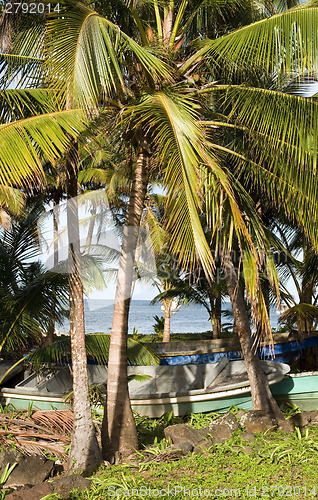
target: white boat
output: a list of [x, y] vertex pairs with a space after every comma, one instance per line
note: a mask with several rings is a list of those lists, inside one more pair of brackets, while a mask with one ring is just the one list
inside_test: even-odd
[[[229, 361], [227, 357], [223, 358], [215, 364], [185, 365], [170, 366], [166, 365], [154, 366], [140, 366], [128, 367], [128, 374], [132, 379], [129, 384], [129, 389], [132, 407], [140, 416], [159, 417], [164, 413], [173, 411], [175, 415], [216, 411], [223, 412], [233, 405], [246, 409], [252, 409], [251, 393], [244, 361]], [[45, 369], [40, 375], [34, 373], [13, 388], [3, 387], [0, 391], [2, 401], [19, 409], [28, 408], [30, 404], [39, 409], [66, 408], [71, 406], [65, 402], [65, 396], [72, 391], [72, 375], [70, 365], [66, 365], [50, 370]], [[291, 369], [287, 364], [269, 361], [262, 361], [262, 366], [267, 377], [269, 384], [274, 384], [282, 380], [284, 376]], [[103, 385], [107, 377], [107, 367], [100, 365], [88, 365], [90, 384]], [[135, 379], [135, 375], [144, 375], [148, 378], [142, 381]]]
[[[171, 305], [170, 312], [172, 314], [176, 313], [180, 308], [182, 306], [177, 301], [173, 300]], [[165, 312], [165, 308], [164, 305], [161, 305], [161, 311], [164, 312]]]

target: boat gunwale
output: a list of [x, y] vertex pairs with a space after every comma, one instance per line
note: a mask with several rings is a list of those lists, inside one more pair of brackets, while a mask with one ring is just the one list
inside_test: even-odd
[[[232, 351], [241, 350], [241, 347], [238, 339], [228, 338], [224, 338], [220, 339], [179, 341], [172, 341], [167, 343], [151, 342], [145, 342], [145, 345], [149, 346], [160, 357], [166, 357], [189, 356], [207, 354], [220, 353]], [[318, 331], [313, 331], [301, 337], [299, 333], [289, 332], [284, 332], [277, 334], [273, 334], [274, 345], [277, 344], [283, 344], [295, 342], [301, 344], [307, 339], [318, 337]], [[271, 348], [273, 344], [268, 341], [262, 341], [259, 346], [260, 350], [267, 347]], [[201, 348], [195, 349], [195, 345], [199, 345], [203, 346]], [[187, 347], [185, 350], [185, 343]]]

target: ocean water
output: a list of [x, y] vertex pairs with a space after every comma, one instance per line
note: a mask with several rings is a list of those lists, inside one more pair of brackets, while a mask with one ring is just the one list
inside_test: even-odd
[[[202, 305], [191, 304], [186, 306], [181, 306], [178, 311], [173, 314], [171, 318], [171, 333], [192, 333], [205, 332], [211, 329], [211, 323], [207, 311]], [[109, 300], [85, 300], [85, 323], [86, 333], [102, 332], [109, 333], [111, 329], [113, 310], [113, 301]], [[153, 305], [148, 301], [144, 300], [132, 300], [131, 305], [129, 319], [129, 333], [132, 333], [134, 328], [138, 329], [138, 334], [150, 334], [154, 332], [153, 325], [155, 323], [154, 316], [164, 316], [160, 303]], [[271, 323], [272, 327], [277, 327], [277, 315], [275, 309], [271, 313]], [[65, 321], [58, 329], [64, 332], [69, 330], [69, 322]], [[231, 309], [230, 303], [224, 302], [222, 309]], [[230, 320], [224, 317], [223, 322], [230, 322]]]

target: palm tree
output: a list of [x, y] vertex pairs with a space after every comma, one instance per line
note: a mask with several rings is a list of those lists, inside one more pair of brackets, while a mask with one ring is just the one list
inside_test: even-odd
[[[233, 239], [237, 239], [243, 258], [244, 276], [253, 311], [263, 322], [265, 332], [269, 327], [265, 304], [259, 285], [259, 267], [266, 267], [272, 284], [277, 283], [269, 245], [252, 200], [231, 170], [246, 172], [253, 183], [262, 186], [263, 193], [282, 207], [302, 226], [313, 243], [317, 246], [316, 220], [315, 171], [312, 167], [316, 152], [316, 102], [279, 93], [279, 86], [287, 75], [302, 74], [311, 70], [315, 63], [316, 51], [314, 31], [317, 14], [316, 9], [310, 7], [295, 9], [229, 32], [224, 22], [222, 37], [210, 26], [211, 16], [218, 14], [215, 2], [195, 4], [187, 1], [158, 3], [154, 0], [144, 8], [143, 2], [130, 2], [119, 10], [108, 10], [106, 18], [83, 5], [70, 3], [61, 15], [48, 23], [46, 49], [48, 55], [45, 68], [50, 81], [62, 97], [60, 102], [72, 91], [72, 101], [91, 114], [105, 108], [109, 131], [115, 128], [122, 130], [122, 139], [133, 146], [137, 158], [126, 217], [114, 312], [109, 360], [110, 373], [104, 425], [105, 455], [112, 457], [117, 450], [128, 452], [137, 445], [137, 438], [129, 402], [126, 372], [126, 345], [131, 286], [139, 227], [142, 217], [148, 181], [152, 168], [159, 168], [163, 184], [167, 188], [169, 220], [167, 229], [171, 232], [171, 248], [184, 267], [195, 266], [199, 260], [207, 275], [212, 276], [214, 263], [199, 217], [203, 198], [207, 198], [207, 212], [210, 221], [214, 220], [213, 233], [220, 229], [222, 254], [227, 282], [244, 352], [252, 367], [249, 373], [256, 407], [277, 412], [269, 391], [258, 401], [263, 385], [256, 358], [250, 359], [250, 331], [245, 335], [246, 321], [242, 320], [243, 303], [237, 295], [238, 275], [233, 271], [232, 250]], [[252, 83], [271, 82], [276, 91], [235, 85], [250, 77]], [[190, 40], [210, 35], [197, 50]], [[199, 25], [200, 14], [208, 8], [206, 25]], [[224, 142], [225, 131], [233, 131], [232, 143]], [[295, 113], [304, 126], [302, 131], [295, 124]], [[120, 3], [115, 1], [103, 7], [107, 10]], [[224, 85], [214, 85], [214, 74]], [[306, 176], [300, 175], [300, 163], [306, 171]], [[296, 201], [301, 200], [300, 210], [295, 211]], [[66, 112], [75, 118], [76, 110]], [[226, 205], [227, 216], [222, 215]], [[265, 16], [271, 9], [264, 9]]]
[[[314, 324], [318, 318], [318, 297], [316, 291], [316, 287], [318, 282], [317, 267], [317, 252], [310, 244], [303, 231], [287, 221], [282, 216], [275, 221], [275, 227], [279, 235], [277, 248], [279, 249], [277, 266], [279, 271], [280, 277], [281, 298], [286, 308], [281, 315], [279, 321], [291, 324], [296, 324], [298, 331], [304, 334], [313, 330]], [[291, 279], [295, 287], [298, 296], [296, 300], [286, 287], [286, 280]]]
[[[0, 353], [4, 350], [11, 353], [26, 347], [33, 343], [43, 343], [43, 333], [47, 330], [53, 314], [54, 321], [62, 322], [67, 313], [66, 307], [68, 298], [67, 276], [47, 271], [39, 261], [29, 262], [40, 254], [37, 239], [37, 220], [41, 211], [39, 205], [33, 208], [30, 213], [13, 220], [10, 228], [4, 232], [0, 241], [0, 266], [1, 270], [0, 285], [0, 299], [1, 307], [0, 322], [1, 326], [0, 343]], [[52, 310], [54, 296], [56, 307]]]
[[[68, 206], [68, 223], [70, 232], [69, 261], [71, 266], [69, 274], [72, 353], [74, 376], [74, 398], [75, 422], [70, 459], [70, 466], [79, 470], [88, 469], [100, 463], [101, 459], [93, 429], [89, 404], [88, 393], [84, 331], [82, 291], [78, 241], [78, 219], [76, 202], [78, 158], [76, 144], [70, 146], [70, 142], [84, 129], [84, 115], [77, 109], [72, 110], [76, 97], [69, 85], [68, 75], [61, 72], [49, 59], [48, 64], [43, 71], [31, 76], [33, 86], [42, 84], [44, 79], [57, 84], [56, 90], [51, 91], [35, 88], [28, 91], [19, 90], [7, 91], [3, 94], [10, 110], [10, 97], [20, 103], [20, 121], [13, 113], [9, 114], [11, 128], [7, 126], [7, 144], [3, 141], [2, 160], [5, 167], [9, 166], [11, 156], [8, 152], [8, 145], [14, 142], [21, 154], [16, 161], [16, 169], [3, 168], [2, 175], [8, 184], [13, 181], [25, 182], [33, 175], [42, 176], [41, 164], [48, 160], [52, 162], [65, 152], [68, 176], [68, 196], [75, 199]], [[11, 81], [16, 76], [25, 75], [25, 69], [30, 67], [30, 62], [38, 69], [42, 70], [44, 59], [32, 55], [25, 55], [25, 46], [35, 48], [39, 42], [32, 43], [34, 33], [25, 33], [30, 45], [24, 40], [21, 48], [21, 32], [17, 37], [16, 49], [20, 49], [19, 57], [8, 54], [2, 54], [5, 77], [4, 81]], [[32, 116], [25, 120], [23, 111], [30, 95], [35, 102], [32, 112], [37, 106], [51, 112], [43, 116]], [[156, 64], [156, 58], [143, 51], [128, 37], [124, 37], [123, 42], [128, 45], [141, 56], [148, 67]], [[59, 93], [59, 104], [68, 110], [60, 112], [54, 99], [47, 104], [47, 97], [64, 91], [67, 100], [63, 99], [63, 94]], [[45, 140], [50, 121], [52, 125], [49, 141]], [[28, 136], [28, 146], [22, 145], [22, 136]], [[50, 54], [55, 57], [57, 46], [53, 46]], [[116, 26], [112, 29], [116, 34]], [[58, 71], [57, 77], [53, 72]], [[30, 105], [26, 109], [30, 112]]]
[[[147, 222], [150, 228], [150, 232], [154, 251], [157, 263], [157, 275], [153, 278], [153, 282], [160, 293], [153, 299], [153, 303], [159, 300], [163, 304], [165, 312], [165, 320], [163, 341], [170, 341], [170, 324], [171, 308], [173, 303], [173, 299], [177, 298], [183, 302], [200, 304], [207, 310], [210, 320], [214, 339], [221, 338], [221, 327], [222, 299], [226, 294], [226, 288], [221, 266], [220, 259], [214, 258], [214, 264], [213, 277], [207, 277], [198, 264], [194, 273], [187, 269], [181, 269], [175, 256], [169, 252], [169, 247], [170, 235], [165, 229], [165, 206], [166, 200], [164, 196], [152, 196], [152, 202], [147, 202]], [[213, 255], [217, 255], [215, 246], [216, 242], [212, 240], [211, 251]], [[205, 225], [204, 230], [207, 235], [207, 226]], [[205, 221], [201, 219], [202, 225]]]

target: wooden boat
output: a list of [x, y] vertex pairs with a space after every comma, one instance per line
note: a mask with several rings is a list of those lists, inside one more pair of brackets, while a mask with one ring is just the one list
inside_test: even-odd
[[[224, 356], [228, 357], [230, 361], [243, 359], [238, 339], [229, 338], [227, 339], [220, 339], [196, 341], [191, 341], [159, 343], [146, 343], [160, 358], [160, 365], [199, 364], [214, 363]], [[273, 335], [274, 341], [274, 353], [271, 345], [263, 341], [258, 350], [258, 354], [261, 359], [268, 360], [273, 360], [286, 363], [296, 361], [304, 350], [318, 345], [318, 331], [310, 333], [303, 337], [297, 332], [286, 332]]]
[[[225, 357], [214, 364], [185, 365], [173, 366], [140, 366], [128, 367], [129, 376], [144, 375], [143, 382], [132, 377], [129, 388], [132, 407], [140, 416], [159, 417], [164, 413], [173, 411], [175, 415], [216, 411], [224, 413], [231, 405], [236, 405], [244, 409], [252, 409], [250, 389], [244, 361], [230, 361]], [[72, 388], [71, 366], [65, 365], [50, 371], [43, 371], [41, 375], [33, 374], [12, 388], [5, 387], [0, 390], [0, 395], [6, 404], [11, 404], [17, 409], [28, 408], [31, 403], [34, 408], [46, 409], [71, 407], [69, 403], [65, 403], [65, 395], [71, 392]], [[270, 384], [277, 384], [291, 368], [287, 365], [270, 361], [262, 361], [263, 368]], [[89, 365], [89, 384], [101, 385], [107, 379], [107, 367], [99, 365]]]
[[293, 404], [299, 407], [301, 411], [318, 410], [318, 371], [314, 371], [312, 372], [305, 372], [287, 375], [278, 383], [271, 387], [272, 393], [279, 404], [288, 403]]

